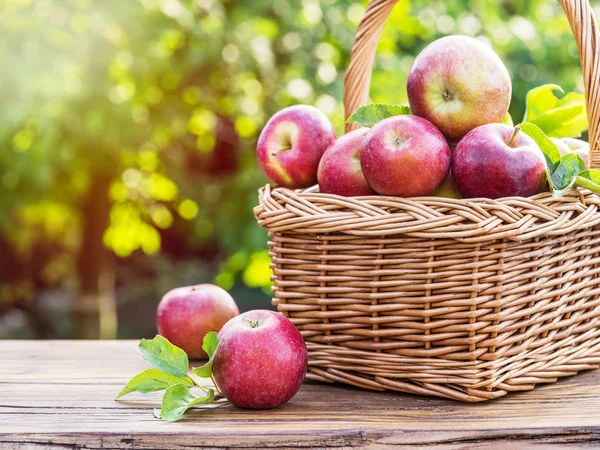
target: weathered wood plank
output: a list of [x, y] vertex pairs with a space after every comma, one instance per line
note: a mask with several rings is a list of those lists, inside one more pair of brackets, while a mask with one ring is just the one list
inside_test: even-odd
[[147, 395], [133, 394], [116, 403], [113, 398], [127, 380], [146, 367], [132, 341], [110, 342], [61, 341], [38, 342], [0, 341], [0, 449], [51, 448], [132, 449], [180, 449], [193, 447], [222, 448], [330, 448], [361, 447], [378, 449], [399, 447], [470, 448], [522, 448], [524, 444], [548, 445], [600, 446], [600, 371], [589, 372], [523, 393], [511, 395], [489, 403], [465, 404], [452, 401], [391, 393], [375, 393], [345, 387], [320, 384], [306, 384], [292, 401], [280, 408], [266, 411], [241, 410], [230, 405], [192, 410], [178, 423], [169, 423], [153, 418], [152, 409], [160, 404], [160, 392]]

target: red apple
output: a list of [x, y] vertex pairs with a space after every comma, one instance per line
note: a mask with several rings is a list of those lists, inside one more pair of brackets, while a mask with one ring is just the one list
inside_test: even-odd
[[377, 192], [384, 195], [407, 197], [428, 195], [434, 192], [445, 180], [449, 170], [451, 156], [448, 144], [438, 129], [425, 119], [411, 115], [389, 117], [374, 125], [366, 135], [361, 149], [360, 160], [363, 173], [369, 185]]
[[408, 74], [407, 85], [409, 103], [413, 114], [423, 117], [433, 123], [450, 142], [458, 142], [466, 133], [480, 125], [503, 121], [510, 103], [512, 86], [508, 71], [496, 53], [488, 46], [476, 39], [464, 36], [448, 36], [432, 42], [416, 57]]
[[200, 359], [208, 357], [202, 349], [203, 338], [210, 331], [219, 331], [226, 322], [239, 314], [239, 310], [233, 298], [224, 290], [217, 286], [209, 284], [198, 285], [176, 288], [166, 293], [160, 301], [157, 311], [157, 323], [158, 333], [175, 345], [181, 348], [193, 359]]
[[580, 156], [583, 160], [585, 164], [585, 169], [589, 169], [589, 143], [578, 139], [572, 138], [550, 138], [557, 146], [559, 150], [561, 155], [569, 153], [574, 153]]
[[362, 128], [350, 132], [337, 139], [326, 151], [323, 156], [319, 165], [318, 174], [318, 179], [320, 192], [350, 197], [351, 196], [366, 196], [376, 194], [364, 178], [360, 164], [360, 153], [361, 145], [368, 130], [367, 128]]
[[312, 106], [304, 105], [297, 105], [285, 108], [275, 114], [266, 124], [259, 137], [257, 145], [257, 155], [259, 164], [267, 177], [279, 185], [290, 188], [305, 188], [316, 184], [318, 166], [321, 158], [326, 149], [335, 141], [335, 132], [332, 124], [325, 114]]
[[225, 324], [218, 334], [220, 342], [214, 357], [212, 372], [217, 385], [226, 398], [238, 407], [254, 409], [264, 409], [273, 408], [283, 404], [292, 398], [300, 388], [307, 370], [307, 349], [302, 336], [289, 319], [276, 312], [267, 310], [254, 310], [235, 317]]
[[452, 174], [458, 190], [462, 197], [469, 198], [477, 197], [494, 198], [517, 196], [526, 197], [536, 194], [546, 185], [546, 163], [542, 152], [534, 140], [516, 127], [496, 123], [483, 125], [469, 132], [458, 144], [453, 154], [452, 165]]

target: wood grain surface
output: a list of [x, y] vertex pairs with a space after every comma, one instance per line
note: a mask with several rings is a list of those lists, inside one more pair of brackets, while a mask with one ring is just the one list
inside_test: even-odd
[[505, 449], [600, 446], [600, 371], [592, 371], [526, 392], [514, 394], [488, 403], [474, 404], [395, 393], [380, 393], [333, 385], [307, 383], [289, 403], [277, 409], [265, 411], [240, 410], [230, 405], [192, 410], [178, 423], [168, 423], [154, 418], [152, 408], [160, 405], [160, 393], [144, 395], [133, 393], [116, 403], [113, 398], [128, 379], [146, 367], [133, 341], [0, 341], [0, 449], [178, 449], [201, 448], [425, 448], [500, 448]]

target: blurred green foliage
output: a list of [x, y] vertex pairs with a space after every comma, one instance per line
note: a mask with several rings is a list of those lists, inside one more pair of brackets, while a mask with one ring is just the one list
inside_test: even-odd
[[[281, 107], [296, 103], [314, 104], [329, 116], [340, 133], [343, 127], [342, 82], [355, 30], [367, 3], [349, 0], [105, 0], [4, 0], [0, 5], [0, 59], [3, 63], [0, 79], [0, 242], [4, 241], [4, 264], [12, 264], [11, 258], [19, 258], [27, 276], [0, 277], [0, 305], [35, 296], [37, 291], [49, 286], [65, 290], [77, 290], [77, 265], [86, 260], [77, 255], [86, 236], [86, 199], [93, 209], [98, 190], [105, 191], [111, 207], [102, 226], [102, 241], [117, 257], [117, 284], [151, 282], [156, 270], [139, 269], [163, 261], [193, 260], [199, 263], [197, 282], [213, 280], [228, 289], [239, 285], [268, 292], [270, 271], [264, 231], [256, 226], [252, 214], [257, 188], [267, 182], [255, 163], [255, 139], [268, 118]], [[370, 93], [374, 102], [406, 103], [405, 79], [414, 57], [430, 41], [447, 34], [473, 35], [493, 45], [512, 74], [514, 96], [510, 111], [516, 123], [523, 116], [526, 91], [542, 83], [557, 83], [567, 91], [583, 89], [575, 42], [558, 3], [548, 0], [451, 0], [400, 0], [382, 34]], [[47, 251], [39, 258], [40, 245]], [[29, 278], [35, 266], [35, 281]], [[134, 272], [129, 278], [118, 274]]]

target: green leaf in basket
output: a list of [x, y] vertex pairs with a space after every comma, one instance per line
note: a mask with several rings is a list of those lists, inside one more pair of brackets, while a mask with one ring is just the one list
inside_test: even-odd
[[411, 114], [411, 109], [407, 106], [383, 104], [370, 104], [358, 108], [347, 120], [348, 123], [354, 123], [361, 126], [370, 127], [382, 120], [394, 116]]
[[558, 197], [562, 196], [566, 190], [570, 189], [576, 181], [576, 177], [585, 169], [585, 164], [583, 160], [579, 155], [572, 153], [568, 153], [561, 157], [560, 163], [554, 172], [551, 176], [551, 185], [553, 189], [553, 194]]
[[533, 139], [539, 147], [544, 155], [549, 174], [548, 175], [549, 179], [560, 163], [561, 157], [560, 152], [556, 144], [549, 139], [549, 138], [537, 125], [529, 123], [520, 123], [518, 126], [522, 131]]
[[562, 88], [555, 84], [547, 84], [535, 88], [529, 91], [526, 98], [526, 111], [523, 121], [532, 123], [538, 126], [547, 136], [554, 137], [579, 137], [588, 127], [585, 102], [585, 95], [573, 92], [565, 94], [561, 99], [555, 95], [555, 90], [564, 93]]
[[209, 358], [208, 362], [202, 366], [197, 368], [192, 369], [194, 373], [199, 377], [204, 378], [210, 378], [212, 374], [212, 367], [214, 359], [215, 354], [219, 344], [219, 338], [217, 337], [217, 333], [213, 331], [206, 334], [204, 338], [202, 348], [207, 354]]
[[147, 393], [166, 389], [171, 386], [180, 383], [190, 387], [194, 385], [193, 380], [187, 376], [185, 377], [174, 376], [156, 369], [147, 369], [134, 377], [128, 382], [124, 388], [120, 391], [115, 400], [129, 393], [136, 391], [144, 394]]
[[547, 178], [554, 197], [560, 197], [576, 183], [576, 178], [585, 168], [585, 164], [582, 158], [578, 155], [574, 153], [568, 153], [561, 156], [557, 146], [540, 128], [533, 124], [529, 123], [522, 123], [518, 127], [535, 141], [543, 153], [546, 163], [546, 168]]
[[143, 339], [140, 342], [138, 348], [144, 359], [152, 368], [157, 369], [171, 375], [179, 377], [187, 377], [189, 364], [187, 354], [180, 348], [172, 344], [164, 337], [158, 335], [150, 341]]
[[214, 390], [208, 389], [205, 396], [198, 395], [184, 384], [180, 383], [169, 387], [165, 392], [162, 401], [161, 410], [155, 409], [154, 413], [157, 418], [161, 418], [171, 422], [179, 420], [188, 409], [201, 404], [211, 403], [215, 400]]
[[592, 169], [581, 172], [575, 179], [575, 184], [580, 187], [587, 189], [595, 193], [600, 195], [600, 170]]

